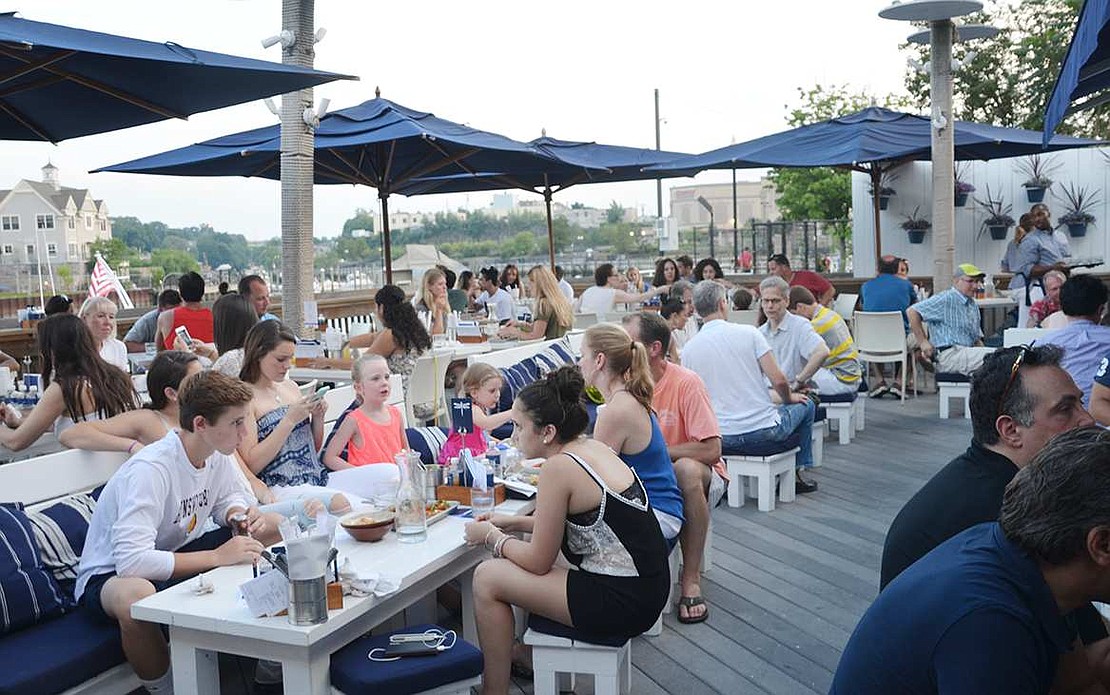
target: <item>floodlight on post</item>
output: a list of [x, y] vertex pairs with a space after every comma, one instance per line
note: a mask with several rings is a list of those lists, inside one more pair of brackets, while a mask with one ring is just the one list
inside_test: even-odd
[[266, 38], [261, 41], [263, 48], [269, 48], [280, 43], [283, 50], [288, 50], [292, 48], [296, 41], [295, 33], [292, 30], [284, 29], [277, 34]]
[[320, 121], [326, 114], [331, 100], [327, 98], [322, 98], [318, 107], [314, 110], [311, 105], [306, 106], [302, 114], [302, 119], [306, 125], [314, 130], [319, 126]]
[[702, 207], [708, 211], [710, 217], [709, 228], [709, 258], [715, 258], [714, 229], [714, 211], [712, 205], [708, 202], [704, 196], [698, 196], [697, 201]]
[[280, 117], [281, 113], [279, 108], [273, 100], [272, 98], [266, 97], [263, 101], [267, 109], [274, 115]]
[[[932, 209], [934, 270], [933, 274], [934, 288], [946, 287], [954, 269], [954, 188], [951, 183], [954, 178], [954, 137], [952, 123], [953, 68], [952, 47], [956, 39], [988, 38], [997, 34], [997, 29], [981, 25], [956, 26], [951, 19], [983, 10], [983, 3], [976, 0], [908, 0], [894, 3], [879, 12], [881, 18], [902, 21], [929, 22], [929, 31], [919, 31], [909, 37], [910, 42], [930, 44], [930, 63], [931, 131], [933, 202]], [[877, 247], [876, 257], [882, 252]]]

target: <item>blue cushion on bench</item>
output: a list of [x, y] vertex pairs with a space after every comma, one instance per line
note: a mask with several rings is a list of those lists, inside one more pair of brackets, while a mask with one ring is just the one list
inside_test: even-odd
[[629, 640], [623, 637], [604, 636], [589, 634], [535, 614], [531, 614], [528, 621], [528, 627], [538, 632], [553, 636], [604, 646], [619, 647]]
[[436, 465], [442, 447], [446, 441], [448, 432], [445, 428], [435, 427], [419, 427], [417, 428], [406, 428], [405, 433], [409, 448], [419, 453], [422, 463], [427, 466]]
[[950, 372], [937, 372], [934, 379], [938, 382], [963, 383], [970, 383], [970, 376], [965, 374]]
[[785, 452], [799, 446], [801, 441], [801, 436], [796, 433], [789, 436], [784, 442], [765, 442], [756, 444], [752, 444], [746, 447], [741, 451], [732, 451], [724, 456], [769, 456]]
[[857, 394], [854, 392], [851, 393], [837, 394], [820, 394], [819, 398], [822, 403], [853, 403], [857, 398]]
[[815, 423], [824, 421], [827, 417], [827, 412], [825, 408], [821, 407], [817, 407], [815, 412], [814, 421]]
[[0, 634], [12, 632], [62, 614], [72, 605], [52, 575], [43, 568], [39, 549], [35, 542], [31, 525], [24, 512], [21, 504], [2, 503], [0, 507]]
[[96, 502], [88, 493], [83, 493], [70, 496], [47, 508], [37, 512], [26, 512], [32, 526], [44, 568], [51, 572], [68, 596], [72, 596], [77, 576], [78, 564]]
[[402, 633], [411, 634], [424, 632], [429, 629], [442, 630], [437, 625], [416, 625], [383, 635], [367, 636], [355, 641], [332, 655], [330, 669], [331, 682], [333, 687], [349, 695], [357, 693], [388, 693], [392, 695], [410, 695], [479, 676], [483, 668], [482, 654], [478, 648], [459, 637], [452, 648], [434, 655], [402, 658], [389, 662], [377, 662], [369, 660], [367, 655], [371, 649], [387, 647], [390, 634]]
[[82, 609], [3, 637], [3, 647], [0, 651], [0, 695], [11, 695], [31, 693], [44, 695], [63, 692], [125, 661], [120, 642], [118, 627], [93, 616]]

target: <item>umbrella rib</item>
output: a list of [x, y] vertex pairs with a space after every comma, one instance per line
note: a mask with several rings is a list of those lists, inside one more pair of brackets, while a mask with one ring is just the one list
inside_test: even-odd
[[30, 82], [26, 82], [3, 89], [0, 89], [0, 98], [6, 97], [23, 92], [43, 88], [65, 80], [57, 76], [48, 76]]
[[58, 140], [52, 136], [36, 124], [21, 113], [3, 101], [0, 101], [0, 108], [23, 126], [40, 138], [48, 141], [57, 145]]
[[[29, 62], [23, 66], [0, 76], [0, 84], [2, 84], [50, 65], [71, 56], [77, 51], [70, 51], [62, 51], [55, 53], [33, 62]], [[18, 60], [26, 60], [26, 58], [0, 46], [0, 54]]]
[[[167, 108], [126, 93], [95, 80], [55, 67], [45, 65], [37, 68], [58, 76], [74, 83], [116, 98], [135, 106], [167, 118], [174, 118], [185, 119], [186, 115], [175, 112]], [[11, 59], [26, 63], [31, 63], [28, 59], [0, 46], [0, 54]]]
[[344, 164], [350, 170], [349, 174], [337, 168], [322, 162], [317, 161], [316, 166], [321, 169], [334, 174], [342, 180], [356, 184], [360, 183], [374, 187], [378, 187], [356, 167], [345, 156], [335, 149], [327, 149], [326, 152]]

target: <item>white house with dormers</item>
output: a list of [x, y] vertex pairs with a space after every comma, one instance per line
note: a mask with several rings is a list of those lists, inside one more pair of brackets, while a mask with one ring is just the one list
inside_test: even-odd
[[111, 225], [105, 201], [93, 199], [90, 190], [61, 186], [57, 168], [49, 162], [42, 169], [42, 181], [20, 180], [11, 190], [0, 190], [0, 268], [37, 274], [40, 262], [45, 276], [47, 262], [55, 268], [63, 264], [71, 265], [75, 279], [84, 275], [84, 264], [91, 256], [91, 246], [96, 240], [111, 238]]

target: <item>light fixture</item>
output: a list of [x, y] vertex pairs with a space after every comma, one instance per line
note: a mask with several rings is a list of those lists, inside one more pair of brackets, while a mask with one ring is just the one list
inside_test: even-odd
[[316, 30], [314, 37], [314, 44], [319, 43], [323, 40], [326, 35], [327, 31], [325, 27], [321, 27]]
[[919, 61], [912, 57], [907, 57], [907, 65], [912, 69], [919, 73], [924, 74], [928, 74], [928, 68]]
[[306, 125], [313, 129], [317, 128], [321, 119], [326, 115], [330, 102], [329, 98], [322, 98], [318, 107], [314, 110], [311, 105], [306, 106], [302, 114], [302, 119]]
[[284, 29], [277, 34], [264, 39], [260, 42], [264, 48], [269, 48], [280, 43], [283, 49], [290, 49], [295, 43], [296, 38], [295, 34], [292, 30]]
[[278, 107], [272, 98], [266, 97], [263, 101], [266, 107], [272, 114], [276, 116], [280, 116], [280, 111]]

